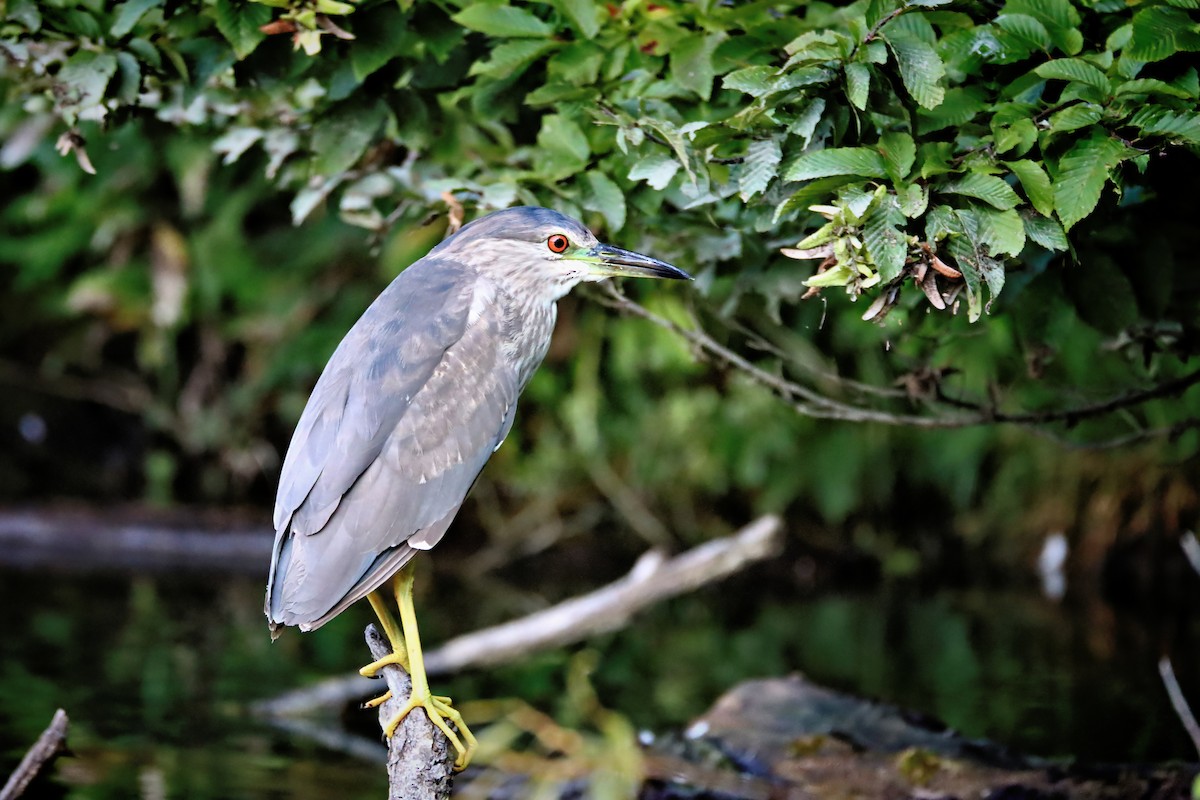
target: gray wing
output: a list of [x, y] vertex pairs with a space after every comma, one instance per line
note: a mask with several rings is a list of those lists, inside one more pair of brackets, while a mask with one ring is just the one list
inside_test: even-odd
[[273, 625], [298, 624], [303, 629], [315, 628], [383, 582], [417, 550], [431, 547], [446, 530], [485, 462], [509, 431], [519, 391], [519, 376], [505, 364], [496, 315], [474, 294], [475, 277], [452, 263], [420, 262], [405, 270], [355, 326], [332, 357], [303, 414], [285, 461], [276, 508], [276, 538], [266, 612]]

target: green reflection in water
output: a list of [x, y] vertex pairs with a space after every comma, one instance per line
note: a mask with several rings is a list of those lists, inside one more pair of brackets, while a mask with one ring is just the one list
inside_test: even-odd
[[[1124, 761], [1190, 758], [1189, 745], [1168, 707], [1154, 669], [1158, 643], [1133, 620], [1121, 619], [1100, 605], [1058, 606], [1030, 592], [944, 591], [929, 595], [902, 587], [805, 599], [745, 577], [665, 604], [640, 615], [631, 628], [588, 643], [602, 655], [594, 681], [602, 703], [629, 716], [636, 725], [660, 731], [685, 724], [741, 679], [803, 671], [816, 681], [939, 717], [970, 736], [987, 737], [1033, 754]], [[249, 578], [190, 574], [137, 576], [0, 572], [0, 607], [6, 610], [0, 651], [0, 774], [17, 759], [61, 705], [71, 715], [74, 758], [61, 760], [55, 780], [63, 796], [74, 798], [128, 797], [136, 793], [199, 798], [375, 798], [383, 793], [384, 770], [271, 730], [245, 714], [246, 703], [325, 676], [354, 670], [365, 657], [360, 635], [370, 610], [357, 607], [314, 635], [289, 634], [271, 644], [261, 613], [262, 582]], [[561, 717], [567, 652], [535, 656], [521, 664], [434, 681], [436, 688], [460, 699], [518, 696]], [[421, 607], [431, 644], [474, 626], [428, 594]], [[1195, 650], [1177, 652], [1176, 669], [1191, 697], [1200, 696]], [[351, 711], [347, 723], [371, 737], [374, 715]], [[1195, 619], [1176, 631], [1180, 642], [1200, 642]]]

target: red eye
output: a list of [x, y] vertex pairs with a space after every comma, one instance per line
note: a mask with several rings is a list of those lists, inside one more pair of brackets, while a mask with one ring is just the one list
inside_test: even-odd
[[565, 252], [569, 245], [569, 240], [565, 235], [559, 234], [554, 234], [549, 237], [547, 241], [547, 246], [549, 250], [555, 253], [561, 253]]

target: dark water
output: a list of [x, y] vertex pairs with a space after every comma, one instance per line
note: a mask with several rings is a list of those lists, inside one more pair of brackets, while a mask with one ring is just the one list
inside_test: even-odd
[[[1167, 702], [1154, 665], [1162, 648], [1171, 649], [1184, 690], [1200, 706], [1200, 626], [1192, 615], [1178, 616], [1161, 625], [1093, 598], [1056, 605], [1030, 590], [920, 590], [903, 584], [861, 592], [798, 598], [750, 575], [657, 607], [637, 618], [632, 628], [587, 643], [599, 655], [594, 685], [603, 703], [626, 714], [640, 727], [661, 731], [684, 724], [740, 679], [802, 672], [819, 682], [939, 717], [970, 736], [987, 737], [1031, 754], [1108, 761], [1195, 760], [1194, 752]], [[247, 703], [322, 676], [353, 670], [363, 658], [360, 634], [370, 609], [358, 607], [315, 634], [268, 640], [261, 614], [262, 585], [258, 578], [204, 573], [106, 574], [0, 569], [0, 775], [6, 774], [60, 706], [70, 713], [72, 758], [59, 761], [51, 797], [329, 798], [379, 797], [385, 791], [381, 768], [270, 728], [245, 712]], [[562, 651], [533, 658], [527, 663], [434, 682], [456, 698], [519, 696], [555, 714], [571, 652]], [[421, 599], [426, 637], [432, 643], [469, 628], [457, 609], [476, 600], [442, 579]], [[374, 719], [351, 709], [345, 720], [369, 735]]]

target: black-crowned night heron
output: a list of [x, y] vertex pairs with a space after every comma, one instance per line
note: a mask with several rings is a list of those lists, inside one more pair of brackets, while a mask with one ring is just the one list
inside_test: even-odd
[[[275, 536], [265, 610], [274, 637], [283, 625], [313, 631], [363, 597], [368, 597], [393, 647], [393, 655], [362, 668], [370, 676], [390, 662], [405, 666], [412, 678], [412, 697], [384, 732], [389, 736], [411, 709], [422, 708], [456, 748], [458, 768], [468, 763], [476, 741], [446, 697], [431, 696], [425, 674], [412, 598], [411, 557], [440, 541], [488, 458], [502, 444], [512, 425], [518, 397], [547, 352], [556, 318], [556, 302], [578, 283], [619, 276], [689, 279], [688, 274], [662, 261], [604, 244], [579, 222], [546, 208], [522, 207], [497, 212], [470, 223], [401, 273], [377, 298], [339, 344], [320, 377], [301, 416], [284, 462], [274, 513]], [[390, 578], [401, 619], [397, 625], [379, 590]]]

